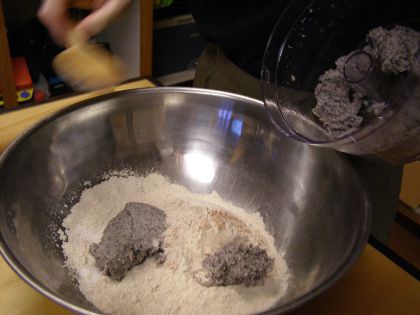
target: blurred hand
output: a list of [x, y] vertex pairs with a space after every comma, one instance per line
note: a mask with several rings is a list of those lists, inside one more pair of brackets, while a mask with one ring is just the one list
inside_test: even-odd
[[[93, 3], [92, 13], [84, 19], [75, 27], [78, 32], [87, 38], [95, 35], [100, 32], [121, 15], [129, 7], [133, 0], [94, 0]], [[68, 10], [71, 5], [71, 1], [67, 0], [43, 0], [43, 1], [38, 13], [38, 17], [47, 28], [58, 45], [66, 46], [67, 40], [66, 40], [69, 29], [75, 25], [70, 19], [68, 14]]]

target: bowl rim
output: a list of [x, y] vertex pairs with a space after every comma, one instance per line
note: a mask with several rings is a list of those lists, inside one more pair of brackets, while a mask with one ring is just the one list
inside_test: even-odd
[[[4, 166], [5, 162], [21, 144], [35, 132], [42, 127], [58, 118], [67, 114], [89, 106], [94, 106], [99, 102], [112, 99], [119, 96], [139, 94], [174, 93], [187, 93], [223, 96], [244, 101], [253, 106], [257, 106], [264, 111], [264, 102], [250, 97], [228, 92], [198, 88], [180, 87], [154, 87], [152, 88], [138, 88], [121, 91], [116, 91], [77, 102], [67, 107], [60, 109], [53, 113], [47, 115], [37, 122], [26, 129], [10, 143], [0, 155], [0, 171]], [[290, 302], [282, 305], [276, 306], [259, 314], [276, 314], [288, 312], [301, 306], [328, 289], [340, 279], [353, 265], [360, 256], [364, 248], [369, 236], [371, 221], [371, 207], [370, 198], [365, 180], [357, 174], [353, 166], [349, 163], [352, 172], [356, 173], [358, 179], [362, 187], [364, 206], [363, 216], [361, 220], [362, 223], [347, 257], [328, 278], [305, 294], [294, 299]], [[55, 293], [48, 289], [34, 277], [30, 273], [15, 257], [5, 241], [2, 233], [0, 230], [0, 254], [13, 271], [25, 282], [35, 290], [54, 302], [69, 310], [82, 314], [91, 315], [100, 315], [101, 313], [91, 311], [83, 307], [77, 306], [64, 296]], [[286, 136], [273, 126], [272, 130], [280, 136]], [[267, 121], [271, 120], [265, 114]]]

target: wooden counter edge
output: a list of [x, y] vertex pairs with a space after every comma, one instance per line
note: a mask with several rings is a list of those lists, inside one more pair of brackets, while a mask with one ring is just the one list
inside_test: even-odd
[[22, 132], [39, 121], [43, 118], [56, 112], [62, 109], [83, 101], [112, 92], [130, 90], [140, 88], [148, 88], [155, 87], [155, 84], [149, 80], [145, 79], [139, 79], [141, 80], [134, 81], [120, 85], [116, 87], [83, 94], [80, 94], [57, 100], [26, 108], [4, 113], [0, 115], [0, 153]]
[[[348, 315], [352, 314], [365, 315], [380, 315], [416, 315], [420, 314], [420, 300], [418, 296], [420, 289], [420, 283], [368, 244], [360, 258], [350, 270], [334, 286], [299, 309], [291, 313], [295, 315], [318, 314], [326, 315], [333, 314]], [[2, 307], [1, 314], [27, 315], [25, 314], [40, 315], [46, 314], [55, 315], [73, 314], [49, 300], [23, 282], [7, 265], [4, 260], [0, 257], [0, 303]]]

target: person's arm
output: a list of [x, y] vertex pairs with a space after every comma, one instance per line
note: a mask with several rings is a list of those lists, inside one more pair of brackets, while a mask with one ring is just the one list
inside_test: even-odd
[[[80, 33], [87, 37], [95, 35], [104, 29], [127, 9], [128, 9], [133, 0], [94, 0], [93, 3], [92, 13], [76, 25], [76, 30]], [[67, 0], [43, 0], [42, 4], [38, 13], [38, 17], [45, 26], [46, 26], [54, 40], [60, 45], [65, 46], [67, 33], [69, 29], [73, 24], [70, 20], [68, 13], [68, 10], [71, 5], [71, 1]]]

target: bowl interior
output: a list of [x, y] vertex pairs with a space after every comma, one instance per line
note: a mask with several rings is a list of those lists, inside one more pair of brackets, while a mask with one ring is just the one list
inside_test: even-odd
[[[284, 255], [292, 275], [288, 293], [276, 311], [283, 311], [301, 304], [327, 287], [345, 271], [359, 254], [366, 240], [369, 218], [368, 203], [363, 184], [345, 157], [334, 151], [307, 146], [279, 135], [266, 117], [263, 104], [256, 100], [220, 92], [177, 88], [157, 88], [113, 94], [74, 106], [49, 118], [27, 132], [3, 154], [0, 164], [0, 210], [1, 248], [3, 256], [24, 279], [44, 294], [67, 307], [82, 313], [97, 311], [83, 296], [63, 265], [63, 257], [57, 232], [70, 210], [62, 205], [76, 203], [87, 181], [98, 183], [105, 172], [130, 168], [142, 175], [154, 170], [198, 193], [208, 193], [215, 190], [225, 199], [250, 211], [260, 211], [269, 229], [273, 233], [279, 252]], [[194, 163], [200, 165], [202, 157], [213, 160], [213, 169], [207, 169], [204, 181], [200, 172], [188, 173], [185, 154], [196, 157]]]

